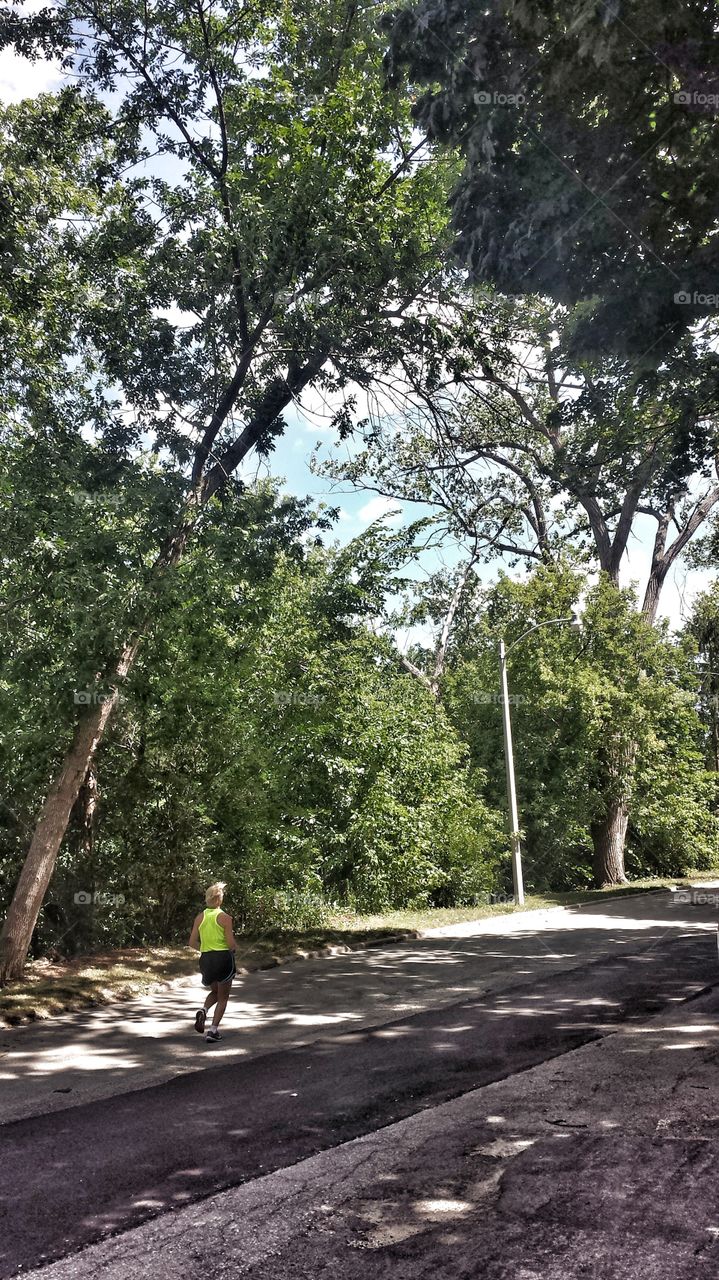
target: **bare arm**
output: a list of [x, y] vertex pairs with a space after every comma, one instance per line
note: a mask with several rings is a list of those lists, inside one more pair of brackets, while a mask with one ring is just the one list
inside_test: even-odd
[[228, 914], [223, 912], [218, 915], [218, 921], [223, 927], [228, 947], [231, 951], [236, 951], [236, 943], [233, 931], [233, 924], [232, 917]]
[[199, 926], [203, 916], [203, 912], [200, 912], [195, 919], [190, 936], [188, 946], [196, 950], [199, 949]]

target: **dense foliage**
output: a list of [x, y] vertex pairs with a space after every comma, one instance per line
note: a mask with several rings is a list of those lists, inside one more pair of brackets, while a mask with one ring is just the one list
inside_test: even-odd
[[[37, 946], [156, 940], [184, 933], [189, 909], [207, 880], [223, 874], [242, 924], [316, 922], [328, 903], [373, 910], [412, 904], [470, 902], [494, 888], [504, 843], [498, 814], [482, 800], [480, 774], [468, 766], [466, 749], [441, 708], [398, 664], [396, 652], [367, 626], [384, 590], [373, 539], [331, 551], [321, 542], [327, 518], [264, 487], [228, 498], [224, 511], [207, 522], [195, 548], [166, 587], [156, 620], [96, 766], [97, 787], [88, 828], [86, 794], [81, 794], [38, 932]], [[78, 563], [79, 528], [72, 543], [45, 528], [18, 558], [17, 571], [38, 588], [51, 563], [61, 593], [56, 604], [32, 592], [27, 598], [28, 639], [3, 635], [2, 762], [6, 785], [2, 814], [2, 894], [12, 889], [35, 799], [47, 769], [47, 743], [71, 731], [79, 671], [81, 697], [104, 696], [95, 680], [83, 610], [103, 548], [95, 535]], [[117, 555], [117, 514], [110, 514], [105, 549]], [[71, 579], [78, 585], [74, 608], [62, 609], [62, 599], [72, 600]], [[120, 574], [107, 617], [122, 598]]]
[[[149, 490], [144, 549], [129, 562], [126, 600], [107, 610], [93, 607], [88, 625], [108, 701], [85, 707], [70, 737], [48, 746], [54, 764], [0, 937], [0, 981], [19, 975], [79, 792], [92, 781], [93, 762], [165, 590], [166, 576], [184, 556], [206, 512], [253, 449], [267, 455], [287, 424], [286, 412], [310, 389], [321, 396], [374, 385], [404, 360], [423, 382], [440, 356], [449, 365], [476, 342], [474, 331], [452, 299], [446, 259], [446, 198], [453, 168], [423, 147], [425, 164], [416, 163], [409, 104], [402, 93], [387, 93], [382, 70], [383, 40], [374, 11], [332, 2], [317, 13], [302, 4], [191, 4], [103, 3], [64, 4], [54, 28], [3, 20], [0, 39], [22, 50], [55, 38], [62, 44], [71, 86], [0, 112], [4, 230], [1, 248], [6, 285], [0, 289], [0, 411], [4, 428], [46, 441], [45, 466], [64, 472], [83, 441], [95, 445], [102, 479], [118, 484], [143, 456], [161, 483]], [[340, 402], [334, 424], [345, 430], [348, 404]]]
[[[628, 793], [631, 815], [626, 864], [631, 875], [676, 874], [688, 868], [714, 865], [719, 849], [719, 830], [713, 815], [718, 777], [704, 768], [704, 728], [697, 713], [698, 683], [690, 644], [673, 642], [640, 618], [630, 592], [619, 593], [603, 576], [583, 600], [583, 632], [578, 636], [565, 626], [547, 626], [527, 638], [510, 657], [511, 698], [520, 810], [526, 838], [526, 876], [532, 887], [588, 887], [592, 873], [592, 822], [604, 812], [619, 788]], [[487, 796], [490, 803], [502, 805], [503, 776], [494, 763], [502, 758], [501, 708], [498, 697], [496, 642], [500, 631], [510, 642], [535, 622], [569, 615], [583, 588], [582, 574], [567, 569], [540, 569], [524, 584], [504, 578], [482, 598], [481, 617], [455, 656], [447, 680], [447, 713], [470, 746], [474, 763], [488, 774]], [[616, 774], [611, 763], [635, 742], [639, 748], [630, 771]]]
[[699, 0], [677, 6], [669, 0], [643, 0], [630, 6], [593, 0], [490, 0], [423, 0], [403, 7], [392, 29], [391, 70], [397, 83], [406, 69], [419, 91], [414, 113], [430, 137], [462, 147], [466, 165], [452, 197], [458, 252], [476, 281], [492, 282], [509, 295], [541, 293], [567, 305], [583, 304], [574, 339], [584, 351], [621, 351], [650, 366], [657, 366], [687, 325], [717, 313], [716, 275], [719, 249], [712, 191], [719, 147], [716, 119], [719, 108], [718, 49], [715, 5]]

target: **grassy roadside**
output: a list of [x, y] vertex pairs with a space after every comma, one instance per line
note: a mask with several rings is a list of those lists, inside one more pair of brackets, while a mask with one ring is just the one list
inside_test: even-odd
[[[358, 917], [362, 927], [369, 929], [378, 928], [381, 921], [386, 928], [396, 929], [423, 930], [471, 920], [494, 917], [515, 912], [581, 904], [671, 887], [686, 881], [675, 878], [653, 878], [635, 881], [628, 885], [614, 889], [549, 893], [543, 895], [527, 894], [522, 908], [511, 903], [489, 903], [485, 905], [458, 908], [415, 910], [409, 909], [377, 915]], [[690, 875], [692, 880], [719, 878], [719, 870], [709, 873], [699, 873]]]
[[[193, 976], [197, 971], [196, 953], [182, 947], [165, 946], [145, 948], [128, 948], [79, 957], [60, 962], [41, 960], [28, 965], [24, 979], [0, 989], [0, 1024], [7, 1027], [45, 1019], [67, 1012], [139, 996], [179, 978]], [[618, 889], [528, 896], [522, 909], [511, 903], [493, 903], [463, 908], [404, 910], [378, 915], [356, 916], [341, 914], [331, 920], [329, 926], [300, 932], [274, 931], [254, 936], [238, 936], [237, 968], [256, 969], [276, 963], [281, 958], [305, 956], [334, 945], [360, 946], [459, 922], [511, 914], [516, 911], [603, 901], [609, 898], [685, 883], [674, 879], [646, 879]], [[717, 872], [692, 874], [691, 880], [716, 878]]]

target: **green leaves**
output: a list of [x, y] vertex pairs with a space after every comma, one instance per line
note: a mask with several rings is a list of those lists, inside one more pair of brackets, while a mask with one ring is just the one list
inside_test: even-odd
[[[627, 864], [632, 874], [678, 874], [692, 866], [710, 865], [716, 855], [718, 831], [713, 810], [717, 782], [704, 771], [702, 729], [695, 708], [697, 682], [683, 644], [671, 643], [637, 614], [630, 593], [621, 592], [603, 576], [584, 598], [582, 636], [563, 626], [546, 627], [530, 635], [509, 656], [509, 681], [520, 813], [526, 837], [525, 871], [533, 888], [583, 887], [592, 881], [592, 822], [621, 798], [631, 801]], [[472, 635], [455, 651], [446, 685], [446, 705], [451, 720], [470, 745], [473, 759], [487, 774], [487, 797], [494, 806], [504, 807], [503, 747], [498, 682], [497, 647], [500, 634], [509, 643], [534, 622], [567, 615], [585, 584], [576, 571], [563, 568], [540, 570], [522, 584], [504, 578], [487, 594]]]
[[508, 295], [544, 295], [566, 305], [593, 302], [573, 334], [574, 352], [594, 357], [611, 349], [651, 368], [657, 368], [691, 325], [716, 321], [715, 283], [719, 256], [719, 239], [707, 196], [717, 165], [717, 31], [711, 4], [686, 5], [678, 16], [675, 5], [642, 0], [625, 13], [618, 6], [556, 2], [552, 5], [456, 4], [451, 0], [422, 0], [401, 10], [392, 32], [390, 62], [395, 85], [404, 79], [425, 90], [416, 105], [417, 120], [431, 138], [462, 149], [465, 165], [452, 197], [457, 251], [476, 282], [491, 282]]
[[[495, 865], [503, 842], [496, 817], [480, 797], [481, 777], [469, 775], [463, 744], [428, 692], [401, 669], [394, 645], [368, 628], [412, 550], [406, 539], [373, 532], [346, 548], [324, 549], [328, 518], [266, 484], [242, 493], [232, 491], [208, 509], [197, 543], [157, 593], [154, 621], [97, 764], [100, 792], [94, 855], [89, 861], [78, 822], [72, 824], [52, 898], [68, 926], [83, 916], [72, 907], [76, 882], [110, 884], [127, 900], [110, 922], [96, 921], [105, 941], [156, 941], [183, 927], [187, 902], [213, 871], [237, 886], [238, 900], [271, 903], [275, 889], [283, 894], [272, 918], [302, 918], [303, 900], [340, 901], [369, 909], [431, 901], [461, 902], [494, 887]], [[108, 490], [97, 450], [76, 455], [52, 496], [43, 490], [42, 444], [32, 451], [25, 439], [6, 452], [7, 466], [0, 469], [0, 503], [13, 559], [0, 562], [0, 759], [5, 780], [2, 801], [11, 810], [0, 817], [0, 888], [6, 896], [24, 832], [12, 815], [32, 811], [53, 751], [58, 753], [82, 707], [73, 695], [102, 696], [101, 657], [117, 643], [146, 543], [135, 523], [143, 502], [157, 503], [153, 487], [170, 481], [127, 465]], [[157, 905], [149, 935], [147, 901]], [[80, 477], [89, 488], [75, 501]], [[48, 915], [41, 937], [51, 938]]]
[[[434, 320], [412, 314], [412, 302], [429, 280], [444, 276], [449, 170], [426, 150], [419, 164], [408, 104], [402, 95], [386, 92], [382, 67], [383, 40], [374, 12], [332, 3], [319, 16], [304, 3], [226, 6], [222, 14], [182, 2], [149, 5], [126, 1], [66, 10], [66, 39], [77, 69], [77, 86], [40, 105], [27, 103], [9, 113], [5, 162], [21, 190], [12, 203], [6, 259], [13, 272], [14, 296], [0, 302], [0, 326], [4, 312], [9, 361], [0, 373], [0, 388], [21, 414], [42, 403], [44, 413], [90, 419], [95, 430], [118, 436], [116, 416], [105, 407], [109, 394], [121, 400], [135, 438], [149, 438], [199, 475], [208, 458], [207, 449], [193, 457], [187, 436], [215, 445], [212, 492], [253, 444], [267, 453], [282, 426], [281, 409], [312, 379], [329, 392], [357, 379], [364, 385], [414, 350], [423, 361]], [[36, 197], [50, 189], [46, 205]]]

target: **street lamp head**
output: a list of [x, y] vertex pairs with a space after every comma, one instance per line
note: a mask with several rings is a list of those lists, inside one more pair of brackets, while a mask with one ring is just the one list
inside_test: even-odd
[[570, 625], [571, 629], [577, 632], [581, 632], [583, 628], [582, 618], [578, 609], [579, 608], [572, 608], [571, 612]]

